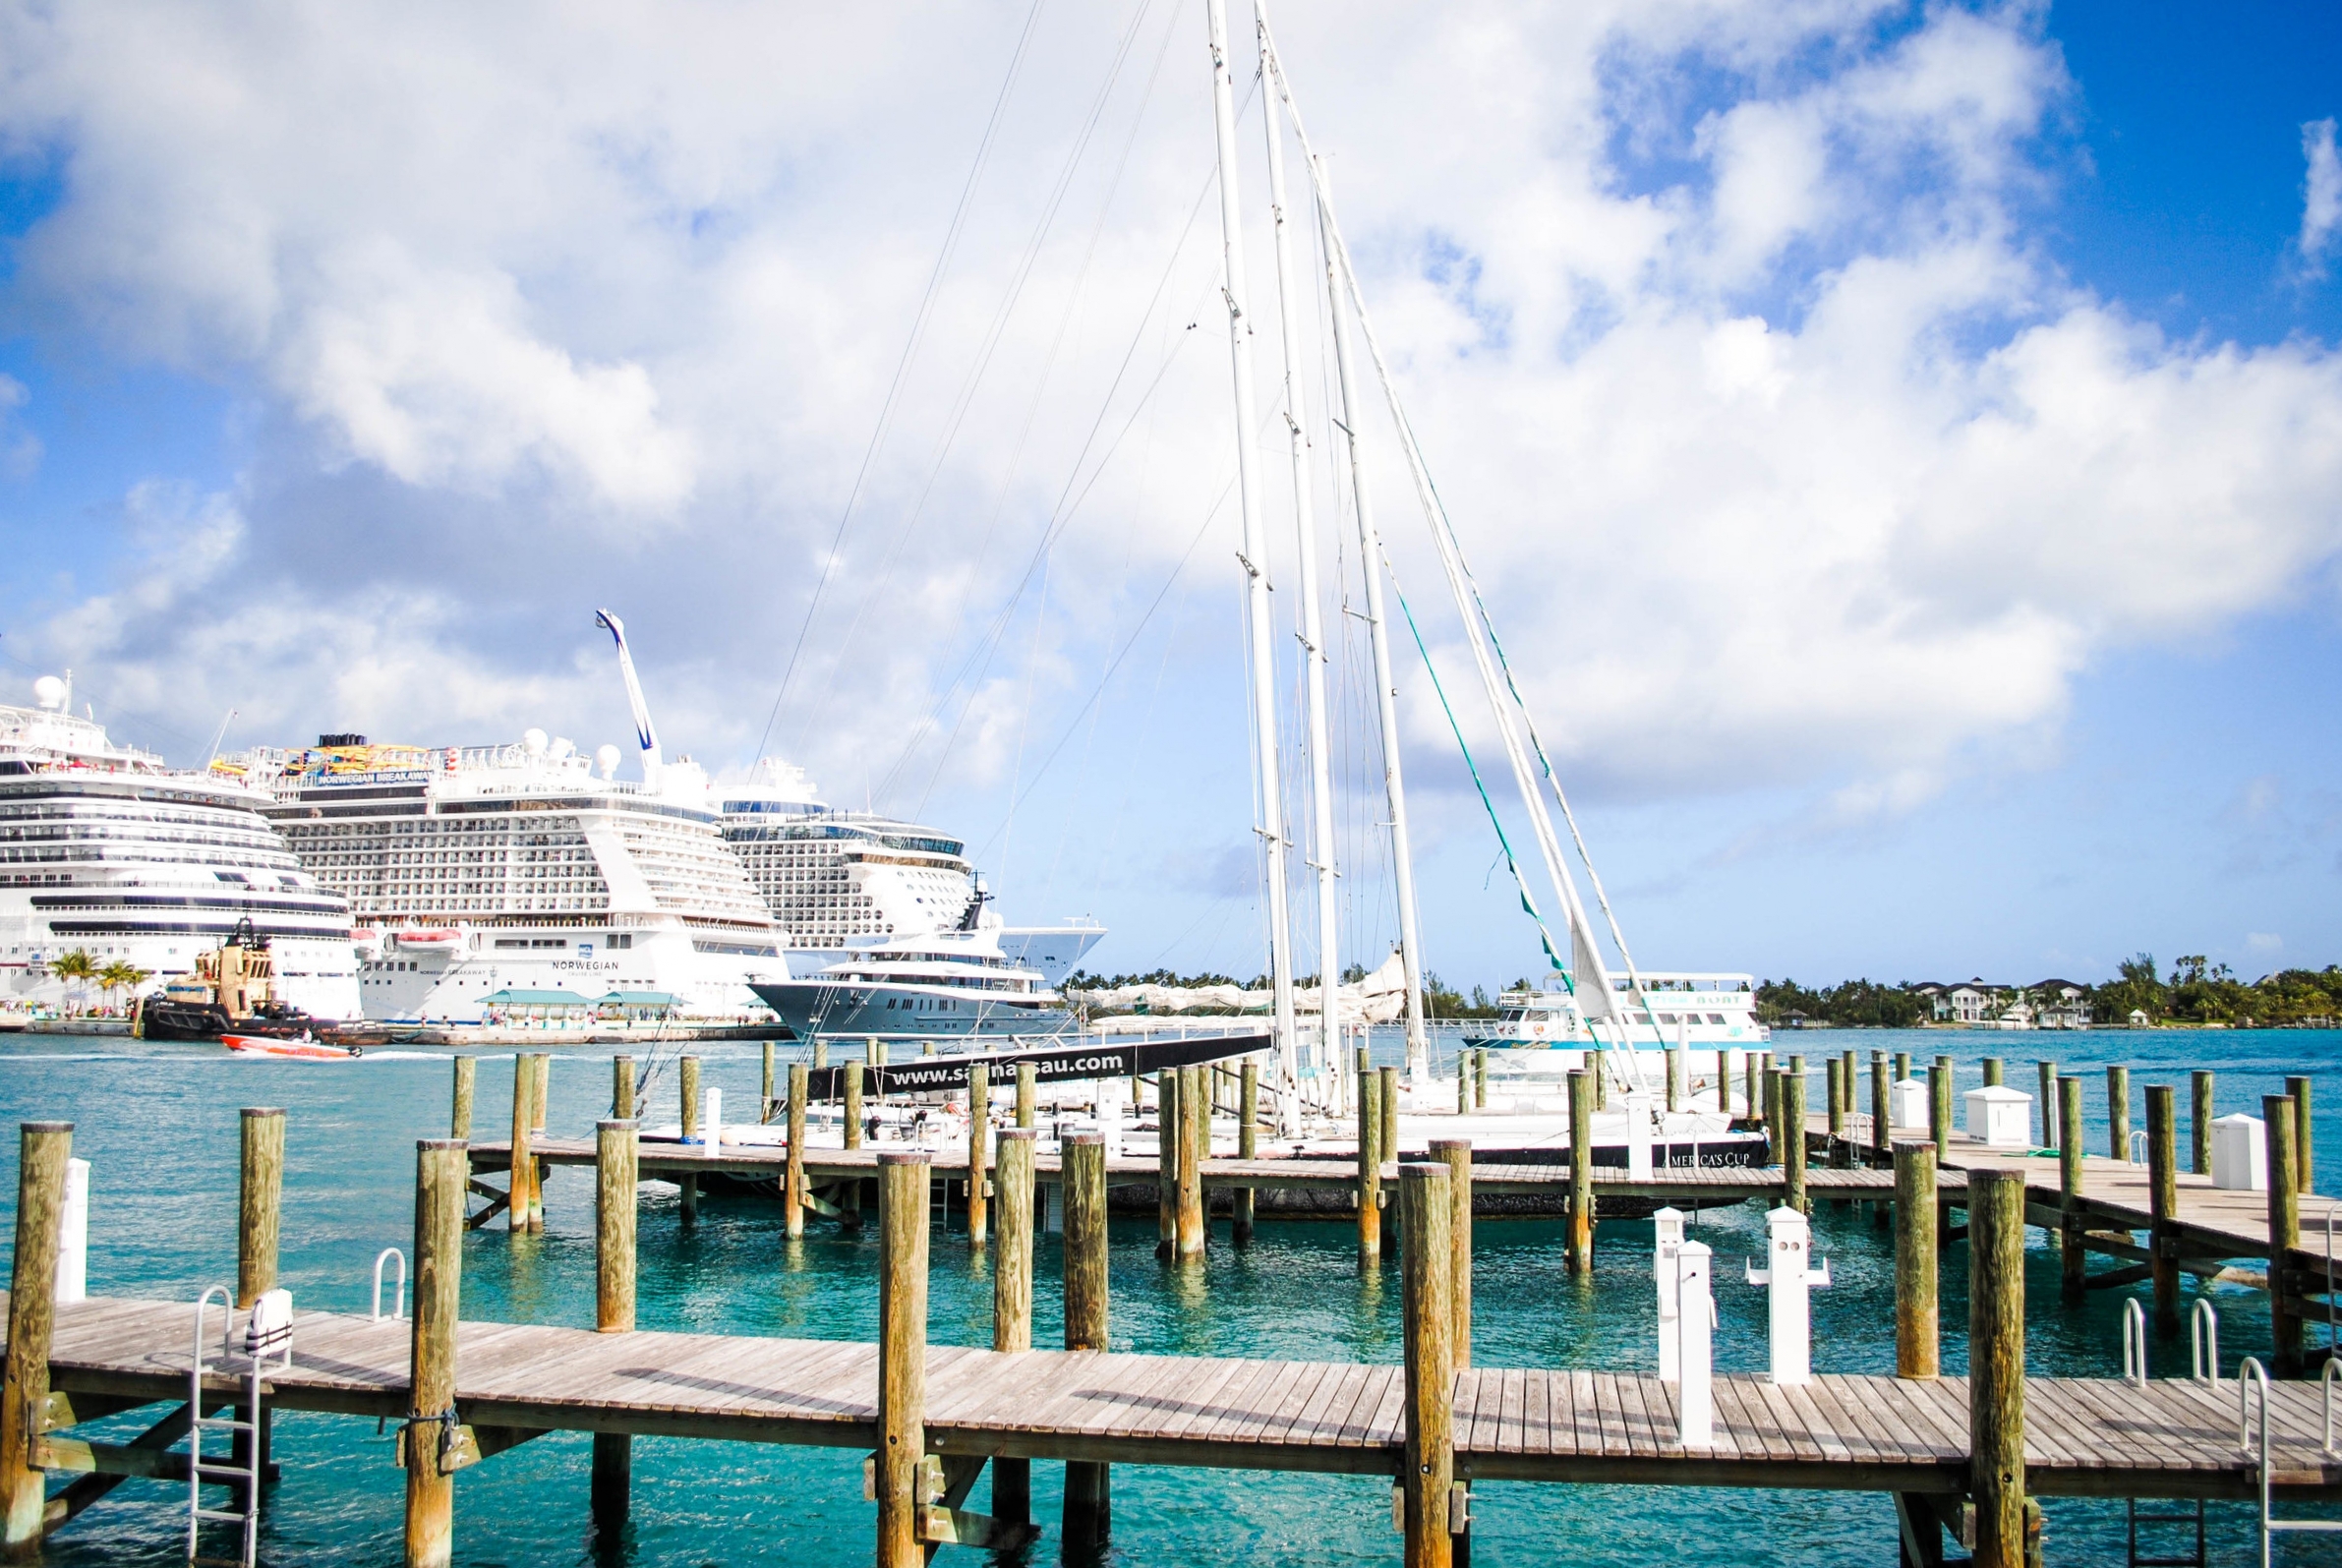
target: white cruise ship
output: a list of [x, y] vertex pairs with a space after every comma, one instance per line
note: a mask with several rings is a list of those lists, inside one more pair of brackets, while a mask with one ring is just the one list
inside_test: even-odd
[[721, 811], [724, 838], [737, 854], [780, 929], [791, 975], [805, 979], [885, 949], [916, 948], [932, 935], [986, 927], [997, 958], [1013, 967], [1036, 972], [1045, 988], [1057, 985], [1106, 933], [1097, 923], [1081, 919], [1052, 926], [1006, 926], [982, 907], [986, 898], [962, 841], [915, 823], [826, 805], [802, 769], [765, 758], [742, 784], [716, 784], [712, 798]]
[[215, 949], [246, 919], [270, 945], [279, 999], [322, 1019], [354, 1018], [361, 1006], [348, 904], [305, 870], [264, 815], [272, 800], [231, 777], [170, 770], [156, 755], [111, 743], [98, 723], [70, 715], [70, 678], [44, 677], [35, 684], [36, 708], [0, 706], [0, 986], [12, 1000], [45, 1006], [84, 1001], [80, 984], [58, 977], [50, 966], [68, 952], [83, 950], [100, 966], [122, 960], [149, 974], [138, 989], [147, 993], [194, 971], [198, 955]]
[[323, 735], [316, 748], [251, 751], [219, 763], [273, 794], [269, 812], [303, 865], [348, 901], [357, 921], [364, 1016], [384, 1021], [476, 1022], [517, 993], [567, 993], [590, 1004], [616, 992], [666, 994], [683, 1015], [704, 1019], [764, 1016], [750, 983], [787, 975], [771, 918], [740, 864], [724, 842], [701, 771], [686, 758], [649, 770], [650, 784], [617, 781], [617, 748], [606, 746], [593, 759], [534, 728], [517, 744], [449, 749], [369, 744], [363, 735]]

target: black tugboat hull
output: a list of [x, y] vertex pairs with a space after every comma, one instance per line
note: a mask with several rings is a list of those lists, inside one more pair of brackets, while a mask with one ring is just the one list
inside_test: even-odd
[[296, 1010], [257, 1014], [241, 1019], [233, 1018], [216, 1003], [191, 1003], [149, 999], [141, 1010], [139, 1033], [146, 1039], [169, 1041], [213, 1042], [228, 1034], [272, 1038], [294, 1038], [333, 1028], [333, 1020], [320, 1020]]

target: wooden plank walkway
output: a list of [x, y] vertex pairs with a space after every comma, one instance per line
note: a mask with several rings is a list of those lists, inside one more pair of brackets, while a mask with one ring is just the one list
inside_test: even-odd
[[[1598, 1193], [1718, 1203], [1764, 1197], [1784, 1191], [1781, 1170], [1742, 1166], [1663, 1168], [1638, 1182], [1620, 1168], [1597, 1166], [1592, 1175]], [[1283, 1158], [1243, 1160], [1216, 1157], [1201, 1163], [1203, 1188], [1349, 1191], [1358, 1186], [1355, 1160]], [[767, 1145], [726, 1146], [715, 1153], [698, 1146], [643, 1140], [637, 1162], [642, 1177], [672, 1180], [674, 1176], [720, 1174], [754, 1181], [777, 1181], [787, 1165], [785, 1148]], [[1472, 1175], [1477, 1192], [1566, 1194], [1571, 1183], [1567, 1164], [1476, 1164]], [[808, 1147], [805, 1162], [810, 1181], [826, 1183], [875, 1176], [879, 1152], [915, 1145], [885, 1143], [854, 1149]], [[1829, 1197], [1890, 1196], [1895, 1183], [1891, 1170], [1830, 1169], [1816, 1165], [1807, 1172], [1809, 1193]], [[529, 1146], [548, 1166], [593, 1166], [596, 1156], [594, 1140], [538, 1137]], [[1157, 1161], [1151, 1156], [1108, 1161], [1108, 1186], [1152, 1186], [1160, 1179]], [[475, 1142], [469, 1146], [475, 1176], [501, 1176], [511, 1168], [507, 1142]], [[968, 1175], [965, 1139], [950, 1148], [931, 1148], [933, 1178], [964, 1183]], [[1055, 1186], [1061, 1169], [1057, 1154], [1036, 1154], [1036, 1180]], [[1383, 1165], [1384, 1183], [1397, 1182], [1397, 1161]]]
[[[1492, 1480], [1957, 1493], [1966, 1491], [1967, 1398], [1964, 1380], [1825, 1375], [1794, 1389], [1740, 1375], [1716, 1379], [1716, 1446], [1691, 1454], [1674, 1442], [1674, 1390], [1653, 1377], [1576, 1369], [1475, 1368], [1456, 1374], [1454, 1424], [1459, 1475]], [[927, 1364], [927, 1433], [936, 1453], [1390, 1476], [1400, 1463], [1402, 1371], [1395, 1365], [930, 1347]], [[862, 1449], [875, 1443], [877, 1351], [871, 1344], [465, 1322], [458, 1332], [458, 1407], [465, 1422], [486, 1426], [602, 1431]], [[2254, 1495], [2254, 1465], [2238, 1446], [2237, 1386], [2034, 1378], [2026, 1384], [2028, 1489], [2039, 1494], [2245, 1498]], [[184, 1401], [193, 1311], [187, 1305], [102, 1299], [60, 1307], [52, 1355], [52, 1385], [68, 1393]], [[397, 1419], [406, 1412], [409, 1323], [308, 1311], [296, 1316], [293, 1368], [270, 1380], [277, 1408]], [[2274, 1481], [2291, 1497], [2342, 1498], [2342, 1461], [2323, 1452], [2319, 1389], [2308, 1383], [2276, 1385]]]

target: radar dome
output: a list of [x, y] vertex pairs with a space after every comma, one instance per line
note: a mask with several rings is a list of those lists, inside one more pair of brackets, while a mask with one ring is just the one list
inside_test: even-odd
[[532, 726], [524, 731], [522, 742], [525, 751], [532, 757], [542, 757], [550, 746], [548, 732], [541, 728]]
[[605, 743], [596, 750], [595, 762], [603, 778], [607, 780], [614, 778], [621, 757], [619, 749], [614, 744]]
[[38, 705], [44, 710], [55, 711], [62, 709], [66, 696], [67, 688], [64, 681], [53, 675], [44, 675], [35, 680], [33, 688]]

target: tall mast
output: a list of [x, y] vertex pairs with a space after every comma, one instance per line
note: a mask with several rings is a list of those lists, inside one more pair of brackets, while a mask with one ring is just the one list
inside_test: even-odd
[[[1326, 704], [1326, 653], [1322, 625], [1304, 392], [1300, 293], [1290, 253], [1281, 117], [1274, 92], [1262, 94], [1282, 344], [1284, 404], [1295, 503], [1301, 601], [1301, 642], [1304, 656], [1312, 818], [1309, 863], [1317, 877], [1321, 1012], [1318, 1062], [1319, 1071], [1339, 1040], [1339, 972], [1334, 824]], [[1266, 0], [1255, 0], [1259, 34], [1266, 38]]]
[[1246, 276], [1237, 176], [1232, 79], [1228, 57], [1225, 0], [1206, 0], [1207, 23], [1212, 63], [1217, 172], [1223, 232], [1224, 288], [1230, 334], [1243, 544], [1240, 561], [1247, 575], [1247, 621], [1252, 668], [1256, 738], [1258, 832], [1264, 845], [1274, 1016], [1274, 1040], [1281, 1077], [1283, 1122], [1288, 1136], [1300, 1132], [1295, 1026], [1273, 655], [1273, 634], [1250, 350], [1250, 323], [1244, 302]]
[[[1341, 412], [1338, 424], [1346, 438], [1348, 463], [1357, 521], [1375, 676], [1406, 997], [1406, 1062], [1411, 1078], [1427, 1073], [1429, 1056], [1423, 1010], [1422, 962], [1401, 763], [1395, 692], [1383, 604], [1382, 552], [1360, 454], [1356, 426], [1357, 404], [1348, 337], [1348, 308], [1330, 240], [1325, 244], [1333, 340]], [[1321, 230], [1330, 236], [1334, 230], [1327, 171], [1320, 157], [1312, 161]]]

